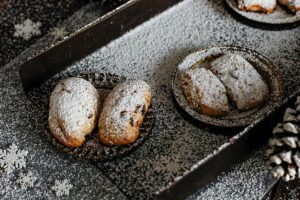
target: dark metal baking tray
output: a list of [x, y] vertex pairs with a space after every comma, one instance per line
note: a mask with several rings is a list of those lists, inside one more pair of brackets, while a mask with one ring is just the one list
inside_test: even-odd
[[171, 6], [181, 1], [181, 0], [131, 0], [84, 27], [71, 35], [60, 43], [54, 45], [38, 54], [31, 57], [20, 67], [20, 74], [25, 91], [28, 91], [32, 87], [37, 85], [46, 79], [65, 69], [71, 63], [84, 57], [90, 53], [127, 32], [143, 22], [147, 20]]
[[[30, 58], [20, 67], [20, 73], [25, 92], [30, 91], [33, 87], [37, 86], [42, 82], [63, 70], [71, 63], [80, 59], [118, 37], [133, 28], [180, 1], [181, 0], [132, 0], [109, 13], [81, 29], [76, 32], [61, 42]], [[177, 178], [176, 181], [171, 183], [157, 192], [157, 198], [162, 199], [183, 199], [211, 180], [217, 175], [242, 158], [254, 148], [265, 142], [269, 136], [270, 131], [275, 122], [274, 118], [278, 118], [284, 106], [300, 92], [297, 92], [281, 104], [276, 106], [262, 117], [235, 136], [227, 143], [219, 148], [219, 150], [213, 153], [203, 161], [196, 163], [194, 167], [182, 176]], [[254, 134], [259, 132], [264, 134]]]
[[175, 181], [171, 183], [157, 192], [157, 198], [167, 200], [180, 199], [184, 199], [192, 192], [203, 186], [213, 179], [218, 174], [229, 169], [227, 168], [240, 160], [246, 155], [250, 153], [254, 148], [266, 143], [271, 134], [274, 127], [283, 117], [284, 110], [295, 102], [296, 98], [300, 95], [300, 91], [296, 91], [282, 102], [277, 104], [273, 109], [268, 112], [262, 117], [257, 120], [231, 139], [228, 144], [223, 145], [210, 157], [195, 164], [190, 171], [185, 172], [183, 176], [177, 177]]

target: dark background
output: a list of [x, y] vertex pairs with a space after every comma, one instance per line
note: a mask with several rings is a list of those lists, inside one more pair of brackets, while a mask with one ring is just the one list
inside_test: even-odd
[[[0, 67], [2, 67], [12, 59], [14, 58], [27, 48], [37, 40], [57, 26], [63, 21], [75, 12], [80, 8], [91, 1], [98, 2], [108, 11], [127, 0], [0, 0]], [[35, 22], [39, 21], [42, 24], [40, 28], [41, 34], [37, 36], [34, 36], [28, 40], [25, 40], [21, 38], [17, 38], [13, 36], [15, 30], [14, 25], [19, 24], [25, 21], [27, 18]]]

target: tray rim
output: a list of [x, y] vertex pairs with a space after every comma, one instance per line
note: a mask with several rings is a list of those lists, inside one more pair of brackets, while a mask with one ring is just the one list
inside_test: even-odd
[[[93, 21], [67, 36], [60, 41], [49, 45], [38, 52], [28, 57], [26, 61], [22, 63], [19, 69], [21, 80], [25, 93], [33, 86], [41, 84], [41, 82], [48, 78], [65, 69], [66, 66], [88, 55], [97, 49], [120, 37], [129, 31], [138, 26], [142, 23], [149, 20], [151, 18], [183, 0], [130, 0], [119, 6]], [[65, 50], [55, 54], [61, 59], [53, 61], [49, 57], [53, 58], [54, 51], [58, 52], [61, 49]], [[148, 8], [148, 6], [152, 6], [154, 7], [146, 12], [139, 11], [138, 8]], [[80, 51], [76, 51], [74, 47], [78, 42], [85, 45], [76, 46], [82, 49]], [[135, 15], [142, 17], [131, 20], [126, 19]], [[43, 66], [51, 66], [51, 64], [56, 66], [57, 69], [50, 69]], [[101, 38], [101, 44], [98, 44], [101, 33], [104, 38]], [[99, 27], [102, 28], [100, 33], [96, 34], [91, 34], [99, 31]], [[121, 26], [118, 20], [123, 20], [123, 24]], [[97, 39], [98, 43], [95, 41], [91, 42], [91, 39]], [[29, 70], [35, 73], [26, 73]], [[89, 41], [91, 45], [86, 45]], [[70, 51], [74, 51], [73, 52], [69, 54]], [[124, 23], [127, 26], [123, 26]], [[110, 37], [106, 36], [110, 34]], [[115, 25], [115, 27], [110, 25]], [[110, 30], [103, 29], [105, 28]]]
[[[205, 167], [208, 163], [213, 161], [216, 157], [223, 153], [227, 151], [235, 145], [244, 137], [249, 137], [254, 134], [255, 130], [259, 124], [260, 125], [266, 121], [271, 119], [290, 103], [298, 96], [300, 95], [300, 89], [299, 89], [287, 97], [281, 102], [277, 102], [273, 110], [270, 110], [251, 124], [247, 126], [241, 131], [230, 138], [228, 142], [223, 144], [220, 146], [205, 158], [200, 160], [187, 170], [180, 176], [175, 177], [173, 181], [168, 183], [160, 189], [155, 193], [158, 199], [181, 199], [187, 196], [181, 196], [181, 194], [175, 191], [178, 189], [176, 185], [187, 184], [182, 182], [189, 177], [194, 176], [201, 167]], [[240, 158], [235, 160], [232, 164], [236, 163]], [[206, 184], [200, 183], [201, 185], [200, 187]], [[177, 196], [173, 196], [175, 192]]]

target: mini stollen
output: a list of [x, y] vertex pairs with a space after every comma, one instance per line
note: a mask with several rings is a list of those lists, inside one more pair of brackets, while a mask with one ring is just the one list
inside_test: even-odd
[[296, 178], [300, 178], [300, 96], [298, 96], [293, 108], [290, 107], [286, 109], [283, 118], [283, 122], [277, 124], [277, 126], [273, 130], [273, 136], [269, 140], [269, 147], [270, 147], [267, 151], [267, 156], [269, 157], [269, 161], [267, 163], [273, 174], [276, 178], [281, 178], [285, 181], [293, 180]]
[[39, 87], [34, 89], [28, 93], [29, 99], [39, 107], [43, 113], [43, 118], [42, 120], [44, 129], [46, 134], [51, 141], [53, 145], [57, 147], [61, 151], [79, 158], [97, 161], [102, 161], [111, 160], [119, 157], [124, 156], [134, 150], [144, 142], [148, 137], [151, 132], [154, 125], [155, 117], [153, 110], [151, 106], [145, 116], [142, 125], [140, 126], [139, 133], [140, 133], [138, 138], [133, 144], [129, 145], [125, 145], [111, 146], [105, 145], [99, 142], [98, 133], [98, 128], [95, 129], [90, 136], [86, 136], [86, 139], [82, 146], [74, 148], [67, 147], [60, 143], [53, 135], [49, 129], [49, 126], [47, 121], [47, 117], [49, 110], [49, 97], [53, 89], [60, 80], [65, 79], [71, 77], [75, 77], [82, 78], [92, 83], [99, 92], [100, 111], [106, 98], [106, 97], [112, 89], [117, 84], [125, 81], [126, 79], [123, 77], [107, 73], [99, 73], [89, 72], [91, 73], [79, 74], [69, 74], [57, 76], [52, 78], [48, 81], [43, 84]]

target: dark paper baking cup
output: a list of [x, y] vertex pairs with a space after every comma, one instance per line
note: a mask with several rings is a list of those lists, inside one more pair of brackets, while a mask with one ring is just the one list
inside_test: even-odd
[[99, 139], [98, 134], [98, 128], [97, 126], [91, 135], [86, 136], [86, 139], [82, 146], [74, 148], [67, 147], [62, 144], [54, 137], [49, 128], [48, 120], [49, 108], [49, 100], [51, 93], [59, 81], [66, 78], [73, 77], [79, 77], [84, 79], [92, 83], [96, 87], [100, 94], [100, 102], [102, 106], [106, 98], [106, 97], [115, 85], [126, 80], [125, 78], [107, 73], [84, 73], [86, 74], [75, 75], [70, 74], [52, 78], [43, 84], [39, 87], [34, 89], [28, 93], [28, 98], [36, 105], [43, 110], [43, 121], [45, 129], [46, 134], [54, 145], [59, 149], [64, 152], [75, 156], [84, 159], [99, 161], [111, 160], [120, 157], [124, 156], [129, 153], [136, 149], [145, 141], [151, 132], [154, 125], [155, 119], [155, 115], [151, 105], [145, 116], [142, 124], [139, 130], [140, 134], [136, 142], [130, 145], [126, 145], [110, 146], [102, 144]]

